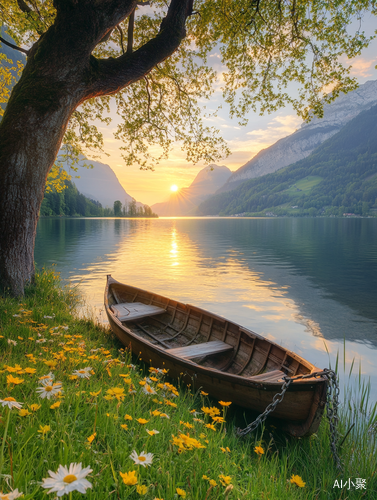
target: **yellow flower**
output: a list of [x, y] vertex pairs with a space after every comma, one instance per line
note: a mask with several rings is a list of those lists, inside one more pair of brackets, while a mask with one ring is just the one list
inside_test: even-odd
[[94, 392], [90, 392], [90, 395], [94, 397], [96, 397], [101, 393], [102, 389], [98, 390], [100, 391]]
[[143, 495], [145, 495], [147, 493], [148, 489], [148, 487], [144, 485], [137, 485], [136, 489], [138, 494]]
[[221, 451], [224, 453], [229, 453], [230, 451], [229, 447], [223, 448], [225, 447], [220, 447]]
[[125, 473], [119, 472], [122, 478], [125, 485], [131, 486], [136, 484], [137, 482], [136, 471], [131, 471], [127, 473]]
[[128, 430], [128, 428], [127, 424], [121, 424], [121, 426], [124, 430]]
[[162, 413], [158, 410], [155, 410], [151, 412], [150, 411], [151, 415], [156, 416], [162, 415], [160, 414]]
[[41, 408], [41, 405], [36, 404], [32, 404], [31, 406], [30, 404], [30, 409], [35, 412], [36, 411]]
[[224, 486], [228, 485], [229, 483], [230, 485], [231, 480], [231, 476], [226, 476], [222, 474], [219, 475], [220, 481], [223, 485]]
[[205, 427], [210, 429], [214, 431], [216, 431], [216, 429], [214, 425], [212, 424], [206, 424]]
[[14, 367], [8, 366], [5, 367], [6, 371], [10, 372], [11, 373], [17, 373], [22, 374], [23, 372], [23, 370], [21, 366], [17, 364]]
[[58, 400], [57, 402], [51, 405], [50, 408], [50, 409], [54, 409], [59, 408], [59, 407], [61, 404], [60, 400], [59, 402]]
[[17, 377], [13, 377], [12, 375], [7, 375], [7, 383], [9, 384], [13, 384], [17, 385], [22, 383], [25, 380]]
[[142, 418], [138, 418], [140, 419], [135, 419], [142, 425], [146, 424], [149, 420], [147, 420]]
[[293, 484], [295, 484], [300, 487], [305, 487], [306, 483], [304, 482], [303, 481], [301, 477], [297, 475], [292, 475], [292, 479], [291, 477], [290, 482]]
[[26, 409], [22, 409], [19, 411], [19, 415], [23, 417], [27, 416], [31, 414], [31, 412], [30, 412]]
[[24, 369], [24, 372], [31, 375], [32, 373], [33, 375], [36, 371], [36, 369], [34, 368], [30, 368], [28, 367]]
[[146, 381], [139, 381], [139, 385], [144, 386], [146, 383]]
[[190, 429], [194, 428], [194, 426], [188, 422], [180, 421], [180, 424]]
[[42, 434], [42, 437], [50, 431], [51, 429], [49, 425], [45, 425], [45, 426], [40, 425], [40, 429], [38, 430], [39, 431], [37, 432]]
[[173, 403], [170, 401], [165, 399], [164, 402], [165, 404], [176, 408], [177, 406], [177, 404]]
[[158, 382], [158, 378], [157, 378], [153, 376], [152, 376], [148, 378], [151, 378], [149, 379], [155, 382]]
[[114, 397], [119, 401], [123, 401], [125, 397], [124, 390], [125, 389], [121, 388], [115, 387], [117, 388], [112, 388], [107, 391], [107, 394], [110, 396]]
[[226, 407], [231, 405], [233, 403], [231, 402], [227, 402], [219, 401], [219, 404]]
[[202, 479], [204, 479], [209, 481], [210, 479], [208, 476], [204, 475], [203, 474]]
[[132, 380], [129, 376], [129, 375], [120, 374], [119, 376], [124, 378], [123, 379], [124, 383], [129, 384], [133, 383], [132, 382]]
[[209, 480], [209, 484], [213, 487], [217, 486], [217, 484], [215, 480], [211, 479]]
[[128, 415], [127, 413], [124, 417], [125, 420], [130, 420], [131, 421], [133, 419], [132, 416]]
[[87, 438], [87, 440], [89, 443], [90, 444], [92, 443], [95, 438], [97, 434], [95, 431], [92, 435]]
[[176, 491], [178, 495], [184, 498], [186, 498], [186, 494], [185, 490], [184, 490], [180, 488], [176, 488]]
[[48, 367], [52, 369], [56, 368], [57, 362], [58, 361], [50, 360], [46, 360], [48, 361], [44, 361], [44, 364], [48, 366]]
[[259, 455], [263, 455], [265, 453], [263, 448], [260, 446], [256, 446], [254, 449], [255, 453], [257, 453]]
[[207, 393], [203, 391], [201, 391], [200, 394], [204, 396], [208, 396], [208, 393]]
[[215, 416], [211, 418], [213, 419], [213, 421], [218, 423], [222, 423], [226, 421], [225, 420], [223, 417], [219, 416]]

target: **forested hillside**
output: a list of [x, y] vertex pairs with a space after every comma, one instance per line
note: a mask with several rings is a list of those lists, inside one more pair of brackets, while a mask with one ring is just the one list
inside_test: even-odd
[[92, 216], [99, 217], [107, 216], [132, 217], [158, 217], [152, 211], [150, 207], [146, 205], [137, 207], [136, 200], [132, 199], [130, 203], [124, 205], [118, 200], [114, 200], [114, 208], [103, 208], [101, 204], [97, 201], [89, 199], [79, 192], [72, 182], [65, 180], [65, 189], [59, 192], [53, 189], [45, 193], [40, 212], [40, 216], [58, 216], [62, 215], [69, 216], [84, 216], [88, 217]]
[[363, 112], [343, 127], [341, 131], [318, 147], [310, 156], [294, 164], [267, 175], [247, 181], [234, 190], [211, 197], [200, 205], [198, 211], [198, 215], [229, 215], [242, 213], [256, 215], [263, 215], [267, 212], [277, 215], [341, 215], [345, 213], [353, 213], [359, 215], [370, 215], [377, 212], [377, 105], [369, 110]]

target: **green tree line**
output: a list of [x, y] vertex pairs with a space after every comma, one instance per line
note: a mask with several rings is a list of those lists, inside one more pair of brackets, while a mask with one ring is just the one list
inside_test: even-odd
[[115, 200], [113, 208], [103, 207], [100, 202], [88, 198], [79, 192], [71, 181], [65, 180], [65, 189], [59, 192], [54, 189], [45, 192], [44, 198], [42, 202], [40, 213], [41, 216], [66, 216], [105, 217], [121, 216], [128, 217], [158, 217], [147, 204], [138, 208], [135, 198], [128, 204], [123, 205], [119, 200]]

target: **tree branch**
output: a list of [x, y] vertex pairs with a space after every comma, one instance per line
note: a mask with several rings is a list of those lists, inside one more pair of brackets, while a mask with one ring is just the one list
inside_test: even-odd
[[129, 17], [128, 29], [127, 40], [127, 49], [126, 53], [128, 54], [132, 54], [133, 48], [133, 40], [134, 28], [135, 12], [135, 8]]
[[26, 54], [27, 55], [29, 54], [29, 50], [24, 49], [13, 44], [7, 41], [2, 37], [0, 35], [0, 41], [11, 48], [17, 50]]
[[150, 40], [137, 50], [131, 54], [127, 53], [115, 59], [111, 58], [105, 60], [101, 59], [97, 59], [91, 56], [91, 73], [90, 78], [91, 82], [87, 87], [87, 91], [85, 99], [97, 96], [116, 93], [125, 87], [144, 77], [147, 74], [160, 62], [161, 62], [171, 55], [179, 46], [182, 40], [186, 36], [185, 25], [186, 19], [192, 14], [193, 0], [171, 0], [169, 8], [166, 16], [162, 21], [158, 35]]
[[17, 0], [17, 3], [19, 7], [24, 13], [28, 13], [34, 11], [23, 1], [25, 0]]

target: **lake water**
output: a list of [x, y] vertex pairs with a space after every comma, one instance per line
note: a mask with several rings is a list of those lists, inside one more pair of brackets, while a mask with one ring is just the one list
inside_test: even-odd
[[110, 274], [119, 281], [150, 290], [186, 303], [193, 304], [228, 318], [298, 353], [320, 368], [334, 365], [339, 354], [339, 371], [344, 385], [353, 364], [353, 372], [371, 380], [371, 401], [377, 401], [376, 347], [377, 343], [377, 219], [276, 218], [266, 219], [235, 218], [85, 219], [45, 218], [38, 222], [35, 257], [38, 267], [55, 264], [62, 277], [81, 288], [100, 321], [107, 322], [103, 310], [103, 297], [106, 275]]

